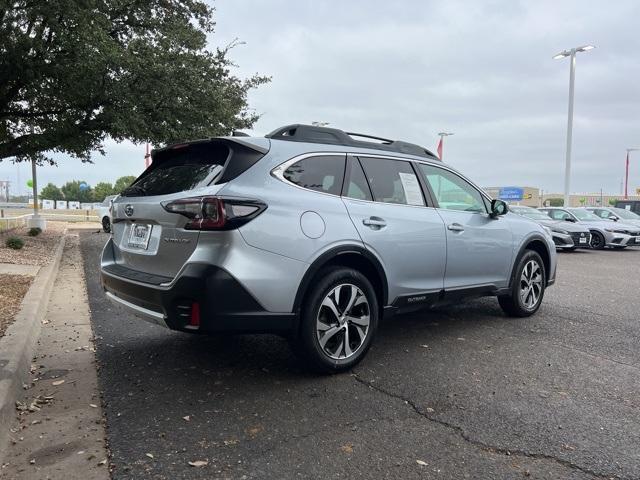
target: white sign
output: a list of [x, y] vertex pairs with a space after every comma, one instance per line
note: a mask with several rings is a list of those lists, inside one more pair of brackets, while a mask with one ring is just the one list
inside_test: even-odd
[[85, 210], [89, 210], [93, 209], [93, 204], [91, 203], [82, 203], [81, 206], [82, 209]]
[[43, 199], [42, 202], [42, 209], [54, 209], [55, 207], [55, 203], [53, 200], [49, 200]]
[[56, 209], [67, 209], [67, 202], [63, 200], [60, 200], [56, 201]]
[[68, 204], [68, 208], [71, 209], [80, 209], [80, 202], [76, 201], [69, 201]]
[[399, 172], [400, 179], [406, 196], [407, 204], [412, 205], [419, 205], [423, 206], [424, 202], [417, 177], [413, 174], [409, 173]]

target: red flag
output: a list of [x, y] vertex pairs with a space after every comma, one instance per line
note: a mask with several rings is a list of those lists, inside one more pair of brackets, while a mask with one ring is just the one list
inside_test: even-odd
[[437, 148], [437, 153], [440, 160], [442, 160], [443, 141], [443, 137], [441, 135]]
[[149, 145], [150, 144], [146, 143], [146, 152], [144, 158], [145, 165], [145, 169], [147, 169], [151, 164], [151, 156], [149, 150]]

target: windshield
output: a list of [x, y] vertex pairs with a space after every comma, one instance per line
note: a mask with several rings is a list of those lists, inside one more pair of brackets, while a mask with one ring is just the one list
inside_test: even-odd
[[635, 220], [639, 220], [640, 216], [628, 210], [619, 208], [611, 208], [612, 211], [619, 217], [623, 219]]
[[576, 217], [580, 220], [602, 220], [601, 218], [594, 214], [586, 210], [578, 209], [570, 209], [569, 211]]
[[529, 209], [520, 212], [516, 212], [529, 218], [539, 220], [549, 220], [549, 216], [544, 213], [534, 209], [528, 210]]
[[510, 210], [519, 215], [524, 216], [528, 218], [539, 220], [550, 220], [549, 216], [542, 212], [533, 208], [525, 207], [510, 207]]

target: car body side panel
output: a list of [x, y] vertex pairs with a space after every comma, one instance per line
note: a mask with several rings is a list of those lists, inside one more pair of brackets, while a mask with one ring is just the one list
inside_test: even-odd
[[[385, 270], [389, 285], [389, 303], [401, 295], [409, 295], [414, 293], [437, 292], [442, 291], [446, 259], [446, 241], [444, 224], [434, 208], [427, 207], [380, 203], [343, 198], [351, 218], [365, 244], [366, 248], [379, 258]], [[386, 222], [385, 227], [366, 226], [363, 222], [373, 216]]]
[[221, 195], [257, 198], [267, 204], [267, 209], [257, 217], [239, 229], [246, 242], [254, 247], [303, 262], [309, 263], [321, 253], [331, 246], [352, 243], [362, 246], [362, 241], [349, 217], [347, 210], [340, 197], [298, 187], [284, 182], [270, 175], [269, 168], [264, 169], [249, 176], [244, 175], [231, 182], [221, 191]]
[[[485, 214], [443, 209], [436, 209], [444, 222], [447, 235], [447, 262], [444, 283], [445, 290], [490, 285], [500, 288], [507, 285], [509, 272], [513, 259], [513, 245], [514, 241], [511, 226], [511, 218], [503, 217], [493, 218]], [[448, 230], [449, 225], [463, 230]]]

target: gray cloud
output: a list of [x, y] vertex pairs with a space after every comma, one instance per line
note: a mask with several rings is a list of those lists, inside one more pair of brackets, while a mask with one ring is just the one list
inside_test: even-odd
[[[237, 37], [247, 43], [232, 51], [242, 76], [258, 72], [274, 76], [272, 83], [250, 94], [251, 105], [263, 115], [252, 132], [262, 135], [282, 124], [323, 120], [336, 127], [416, 142], [435, 150], [438, 130], [455, 131], [455, 135], [445, 140], [445, 159], [483, 185], [513, 184], [537, 186], [560, 192], [563, 182], [569, 60], [554, 61], [550, 57], [566, 48], [592, 42], [598, 49], [578, 56], [574, 137], [573, 191], [619, 191], [626, 147], [640, 145], [640, 103], [638, 50], [640, 46], [635, 25], [640, 13], [638, 1], [598, 2], [516, 2], [507, 0], [487, 2], [358, 1], [221, 1], [216, 2], [218, 27], [210, 41], [213, 46], [225, 45]], [[107, 144], [107, 157], [96, 157], [96, 165], [79, 167], [79, 162], [61, 157], [58, 169], [42, 168], [41, 181], [61, 182], [69, 178], [83, 178], [91, 183], [138, 172], [142, 167], [143, 146]], [[633, 161], [630, 186], [640, 186], [640, 153]], [[0, 162], [0, 179], [12, 175], [15, 168]]]

